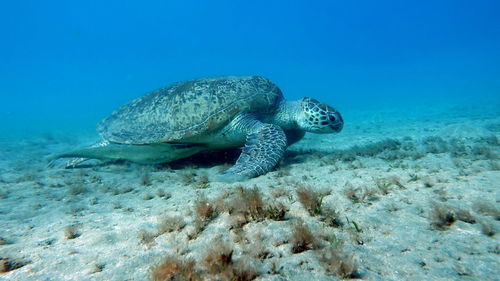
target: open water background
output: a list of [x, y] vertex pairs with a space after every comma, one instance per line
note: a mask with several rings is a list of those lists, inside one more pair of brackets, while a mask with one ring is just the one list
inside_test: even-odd
[[451, 104], [496, 107], [497, 113], [500, 102], [500, 2], [492, 0], [470, 1], [388, 1], [233, 1], [225, 0], [203, 1], [3, 1], [0, 5], [0, 129], [4, 135], [19, 134], [23, 135], [41, 132], [93, 132], [96, 123], [118, 106], [149, 91], [177, 81], [200, 77], [226, 75], [263, 75], [277, 83], [290, 100], [310, 96], [327, 102], [343, 111], [354, 111], [366, 108], [384, 110], [397, 107], [418, 108]]

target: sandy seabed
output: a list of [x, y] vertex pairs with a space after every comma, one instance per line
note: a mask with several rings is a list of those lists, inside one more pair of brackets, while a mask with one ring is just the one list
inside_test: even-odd
[[[444, 108], [425, 108], [415, 113], [401, 108], [345, 112], [345, 129], [338, 135], [307, 135], [302, 141], [290, 147], [285, 158], [273, 172], [245, 182], [229, 184], [210, 181], [211, 176], [229, 167], [225, 160], [212, 161], [214, 154], [165, 165], [147, 166], [124, 163], [99, 164], [96, 160], [76, 169], [47, 168], [45, 156], [84, 146], [97, 140], [97, 135], [67, 135], [62, 132], [42, 134], [26, 138], [2, 137], [0, 148], [0, 280], [336, 280], [340, 279], [387, 280], [500, 280], [500, 244], [498, 232], [500, 225], [500, 165], [499, 156], [500, 116], [498, 108], [450, 107]], [[228, 152], [227, 163], [235, 158]]]

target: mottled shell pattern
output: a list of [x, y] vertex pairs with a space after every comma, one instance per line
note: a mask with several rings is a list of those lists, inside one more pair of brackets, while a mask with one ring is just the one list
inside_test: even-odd
[[256, 76], [228, 77], [205, 78], [175, 83], [135, 99], [114, 111], [109, 117], [101, 121], [98, 125], [98, 131], [104, 139], [111, 142], [129, 144], [145, 144], [161, 142], [181, 142], [185, 140], [192, 140], [214, 131], [226, 125], [236, 114], [243, 112], [255, 112], [261, 114], [273, 114], [276, 109], [278, 103], [283, 97], [282, 93], [276, 85], [266, 78]]

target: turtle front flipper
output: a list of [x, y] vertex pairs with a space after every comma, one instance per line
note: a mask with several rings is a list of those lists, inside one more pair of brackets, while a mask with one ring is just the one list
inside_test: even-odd
[[242, 150], [241, 154], [234, 166], [223, 173], [217, 176], [216, 180], [226, 182], [230, 182], [241, 181], [261, 175], [266, 173], [273, 169], [283, 156], [287, 146], [287, 139], [285, 133], [280, 127], [273, 124], [263, 124], [261, 123], [254, 127], [253, 132], [247, 135], [247, 140], [245, 146]]

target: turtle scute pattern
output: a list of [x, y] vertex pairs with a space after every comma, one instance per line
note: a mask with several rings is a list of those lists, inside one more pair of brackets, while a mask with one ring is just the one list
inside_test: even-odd
[[111, 142], [131, 144], [145, 144], [159, 142], [165, 142], [186, 141], [201, 136], [205, 133], [213, 131], [225, 125], [237, 114], [243, 112], [273, 113], [279, 100], [283, 98], [281, 91], [276, 85], [266, 78], [255, 76], [247, 76], [245, 77], [229, 77], [207, 78], [175, 83], [138, 98], [114, 111], [110, 116], [99, 123], [98, 130], [103, 138]]

